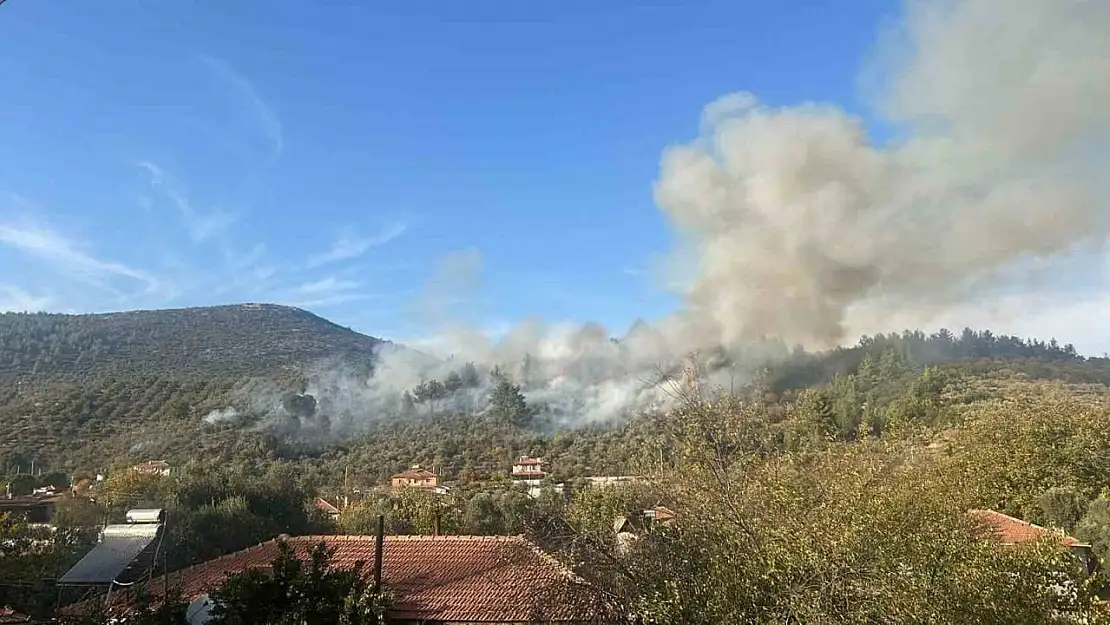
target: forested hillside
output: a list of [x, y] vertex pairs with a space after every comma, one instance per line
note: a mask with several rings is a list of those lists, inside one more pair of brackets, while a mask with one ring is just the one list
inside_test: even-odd
[[[560, 478], [627, 471], [636, 442], [654, 437], [657, 417], [631, 414], [622, 422], [553, 431], [511, 418], [441, 409], [425, 389], [457, 387], [452, 380], [431, 380], [412, 391], [417, 404], [403, 412], [365, 420], [359, 430], [324, 439], [309, 432], [278, 431], [249, 421], [205, 422], [204, 416], [234, 405], [261, 383], [290, 394], [304, 391], [298, 368], [333, 357], [367, 364], [379, 340], [355, 333], [300, 310], [268, 304], [78, 316], [50, 315], [0, 315], [0, 363], [5, 363], [5, 382], [0, 389], [0, 468], [35, 466], [88, 473], [152, 457], [176, 463], [205, 461], [225, 465], [291, 462], [323, 483], [333, 483], [344, 473], [366, 483], [378, 483], [395, 471], [416, 462], [437, 466], [446, 476], [478, 479], [503, 471], [515, 455], [529, 453], [550, 457]], [[857, 346], [814, 355], [798, 350], [771, 365], [754, 383], [774, 411], [799, 400], [819, 408], [837, 437], [845, 441], [882, 433], [887, 427], [907, 419], [939, 424], [948, 414], [936, 402], [956, 380], [1022, 379], [1056, 380], [1072, 384], [1104, 384], [1110, 381], [1110, 359], [1081, 357], [1072, 346], [966, 330], [959, 334], [910, 332], [862, 338]]]
[[244, 304], [225, 306], [83, 315], [0, 313], [0, 380], [7, 383], [42, 378], [79, 382], [111, 376], [133, 375], [214, 377], [219, 376], [263, 375], [321, 358], [342, 357], [367, 361], [380, 340], [351, 331], [301, 309], [268, 304]]
[[[282, 388], [300, 397], [298, 366], [329, 355], [328, 345], [346, 332], [297, 311], [274, 308], [275, 315], [320, 325], [322, 337], [272, 331], [274, 354], [239, 321], [224, 333], [223, 353], [252, 349], [253, 362], [210, 370], [186, 352], [153, 346], [154, 354], [178, 353], [170, 362], [146, 356], [146, 372], [114, 364], [108, 355], [49, 375], [22, 373], [0, 389], [0, 463], [17, 494], [46, 483], [87, 488], [93, 473], [107, 471], [106, 482], [61, 506], [53, 549], [20, 557], [19, 583], [3, 589], [9, 602], [46, 614], [52, 597], [47, 580], [77, 558], [91, 539], [82, 528], [136, 505], [166, 506], [174, 517], [167, 550], [174, 569], [257, 543], [281, 533], [372, 532], [381, 513], [391, 533], [527, 534], [632, 609], [657, 613], [654, 622], [736, 622], [755, 609], [770, 622], [878, 622], [893, 610], [912, 622], [1039, 622], [1059, 608], [1037, 576], [1073, 576], [1047, 544], [1030, 551], [995, 551], [965, 512], [971, 508], [990, 508], [1065, 531], [1093, 544], [1099, 557], [1110, 557], [1108, 473], [1103, 460], [1110, 451], [1110, 361], [1080, 356], [1072, 346], [969, 331], [866, 336], [856, 346], [819, 354], [794, 351], [731, 389], [689, 388], [673, 412], [629, 415], [617, 422], [551, 429], [532, 417], [520, 386], [495, 372], [489, 410], [451, 410], [443, 395], [466, 390], [477, 372], [421, 382], [410, 392], [411, 405], [339, 437], [266, 427], [264, 422], [204, 417], [229, 405], [252, 384], [272, 384], [288, 366]], [[620, 551], [612, 533], [614, 517], [661, 503], [679, 514], [675, 527], [649, 530], [631, 551]], [[552, 482], [566, 483], [565, 493], [532, 498], [505, 475], [521, 453], [543, 457]], [[371, 491], [414, 462], [433, 468], [453, 488], [446, 494]], [[13, 362], [41, 353], [31, 317], [20, 317], [28, 334], [4, 335]], [[645, 475], [647, 481], [631, 488], [589, 489], [580, 477], [621, 474]], [[308, 506], [315, 494], [354, 502], [333, 523]], [[169, 460], [176, 468], [170, 477], [147, 476], [120, 469], [153, 457]], [[1102, 574], [1063, 609], [1082, 612], [1110, 574]], [[0, 533], [21, 537], [30, 530], [0, 526]], [[901, 583], [907, 561], [920, 575]], [[83, 344], [112, 343], [93, 331]], [[44, 475], [26, 475], [32, 460]], [[1027, 572], [1020, 578], [1006, 577], [1014, 567]], [[875, 540], [902, 534], [915, 540]]]

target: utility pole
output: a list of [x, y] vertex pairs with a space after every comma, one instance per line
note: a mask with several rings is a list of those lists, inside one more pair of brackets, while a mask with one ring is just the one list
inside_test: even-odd
[[375, 549], [374, 587], [374, 593], [380, 592], [381, 586], [384, 540], [384, 515], [379, 514]]

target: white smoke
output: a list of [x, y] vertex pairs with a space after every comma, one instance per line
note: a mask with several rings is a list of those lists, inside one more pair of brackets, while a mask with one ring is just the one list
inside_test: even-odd
[[[573, 423], [604, 420], [643, 409], [665, 409], [673, 402], [688, 353], [701, 352], [715, 374], [707, 383], [728, 385], [764, 356], [785, 354], [788, 345], [832, 346], [892, 318], [922, 325], [999, 287], [1021, 281], [1025, 267], [1082, 251], [1101, 251], [1110, 232], [1107, 175], [1110, 158], [1110, 2], [1102, 0], [914, 0], [907, 3], [903, 23], [883, 37], [870, 71], [878, 111], [899, 138], [883, 145], [870, 138], [863, 122], [832, 103], [769, 108], [746, 92], [725, 95], [703, 110], [700, 137], [664, 151], [655, 190], [656, 202], [680, 235], [674, 262], [696, 269], [684, 290], [685, 310], [653, 326], [638, 324], [618, 341], [600, 325], [569, 328], [526, 322], [495, 341], [473, 330], [448, 327], [428, 350], [439, 359], [396, 347], [381, 351], [375, 376], [367, 381], [332, 372], [317, 373], [309, 386], [359, 419], [395, 412], [403, 392], [428, 379], [442, 379], [470, 360], [483, 372], [482, 383], [440, 402], [441, 409], [468, 409], [485, 404], [491, 380], [483, 374], [496, 364], [521, 385], [528, 400]], [[469, 251], [440, 270], [433, 287], [435, 320], [458, 319], [459, 285], [475, 284], [481, 256]]]
[[1102, 248], [1110, 228], [1106, 175], [1110, 137], [1110, 3], [1067, 0], [942, 0], [909, 2], [904, 26], [882, 45], [880, 109], [905, 139], [881, 146], [869, 139], [862, 122], [833, 105], [810, 104], [780, 109], [763, 108], [751, 94], [732, 94], [708, 106], [703, 117], [704, 135], [693, 143], [666, 150], [656, 191], [657, 202], [696, 253], [699, 270], [687, 293], [690, 308], [728, 346], [762, 334], [818, 347], [838, 343], [866, 321], [911, 310], [919, 323], [1008, 279], [1013, 281], [1026, 261], [1055, 257], [1081, 247]]
[[217, 424], [231, 422], [238, 418], [240, 414], [236, 408], [232, 407], [228, 407], [220, 409], [212, 410], [202, 418], [203, 423], [212, 425]]
[[[1026, 267], [1087, 249], [1101, 251], [1110, 232], [1108, 169], [1110, 162], [1110, 2], [1065, 0], [939, 0], [908, 2], [901, 28], [886, 34], [870, 69], [879, 112], [902, 138], [883, 145], [871, 140], [863, 122], [834, 105], [812, 103], [777, 109], [761, 105], [753, 93], [728, 94], [705, 107], [697, 140], [665, 150], [655, 191], [657, 203], [681, 236], [676, 261], [697, 268], [685, 291], [687, 310], [651, 328], [639, 325], [615, 345], [604, 328], [590, 325], [570, 331], [526, 323], [492, 344], [463, 334], [454, 353], [508, 367], [529, 357], [530, 371], [518, 373], [530, 400], [557, 405], [586, 419], [602, 419], [652, 405], [666, 407], [674, 397], [672, 384], [658, 384], [660, 371], [673, 371], [687, 353], [724, 347], [728, 361], [753, 364], [752, 349], [767, 336], [782, 342], [759, 345], [759, 355], [784, 354], [786, 345], [832, 347], [893, 317], [918, 326], [997, 287], [1022, 281]], [[738, 374], [736, 368], [717, 366], [713, 384]]]

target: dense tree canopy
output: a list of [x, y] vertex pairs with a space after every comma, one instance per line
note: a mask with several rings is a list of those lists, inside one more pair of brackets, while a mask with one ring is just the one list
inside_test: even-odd
[[[969, 508], [991, 508], [1071, 533], [1110, 558], [1110, 402], [1110, 360], [1080, 357], [1071, 346], [970, 331], [867, 336], [858, 345], [818, 355], [787, 349], [758, 377], [726, 397], [706, 388], [671, 415], [629, 415], [623, 422], [552, 430], [525, 397], [531, 367], [526, 359], [511, 377], [464, 364], [441, 380], [425, 379], [406, 392], [396, 415], [375, 419], [340, 438], [271, 427], [245, 409], [231, 420], [203, 418], [230, 405], [252, 384], [276, 390], [285, 412], [304, 422], [319, 418], [320, 406], [307, 391], [298, 367], [350, 339], [339, 355], [357, 356], [365, 345], [345, 330], [288, 308], [262, 307], [244, 317], [230, 309], [116, 317], [0, 316], [0, 372], [9, 383], [0, 386], [0, 472], [15, 495], [48, 485], [87, 494], [61, 503], [55, 519], [61, 530], [48, 537], [13, 519], [3, 520], [1, 598], [39, 614], [50, 610], [41, 585], [76, 560], [94, 537], [92, 529], [138, 505], [168, 509], [168, 567], [177, 568], [286, 534], [373, 532], [380, 513], [390, 533], [528, 534], [612, 594], [641, 622], [1004, 623], [1050, 622], [1061, 614], [1083, 612], [1095, 587], [1049, 544], [1001, 550], [966, 513]], [[566, 493], [531, 497], [506, 474], [521, 454], [541, 456]], [[433, 468], [453, 487], [449, 493], [372, 490], [415, 462]], [[617, 538], [613, 520], [661, 505], [677, 513], [673, 522], [640, 525], [638, 539]], [[649, 479], [630, 487], [586, 488], [581, 477], [636, 474]], [[333, 523], [310, 505], [316, 494], [353, 502]], [[274, 590], [264, 578], [227, 590], [247, 604]], [[149, 476], [127, 468], [154, 457], [173, 463], [171, 476]], [[305, 575], [325, 575], [316, 562], [298, 570], [288, 561], [290, 585]], [[1045, 590], [1066, 579], [1076, 592], [1063, 598]], [[448, 398], [479, 392], [490, 395], [470, 406]], [[246, 350], [215, 366], [212, 354]], [[193, 337], [219, 324], [218, 339]]]

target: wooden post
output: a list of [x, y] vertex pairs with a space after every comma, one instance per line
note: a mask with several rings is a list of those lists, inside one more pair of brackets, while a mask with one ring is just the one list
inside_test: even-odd
[[374, 590], [376, 593], [380, 592], [381, 586], [384, 540], [384, 515], [379, 514], [375, 550]]

